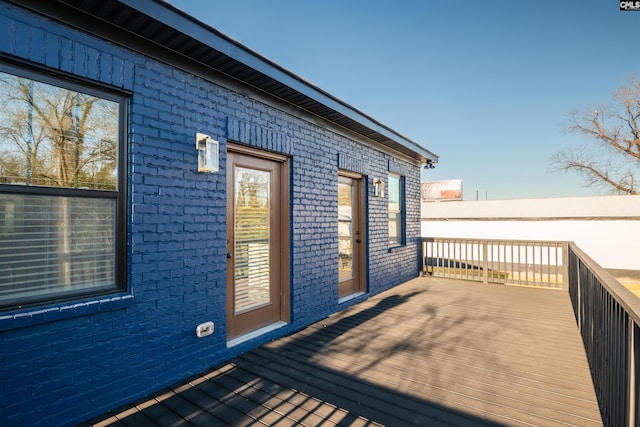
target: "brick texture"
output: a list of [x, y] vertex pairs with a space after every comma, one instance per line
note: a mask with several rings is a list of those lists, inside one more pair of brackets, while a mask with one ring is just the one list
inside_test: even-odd
[[[0, 51], [5, 55], [132, 93], [128, 118], [129, 176], [128, 221], [128, 293], [23, 311], [0, 313], [0, 424], [4, 426], [69, 425], [80, 422], [214, 365], [242, 351], [301, 328], [340, 309], [337, 292], [337, 181], [339, 165], [367, 175], [368, 269], [368, 295], [376, 294], [417, 276], [420, 225], [419, 168], [338, 133], [179, 70], [4, 3], [0, 3]], [[226, 145], [228, 140], [288, 155], [291, 159], [291, 323], [285, 327], [237, 347], [227, 349], [225, 333]], [[401, 169], [406, 178], [406, 246], [389, 250], [387, 198], [373, 198], [372, 177], [386, 179], [390, 168]], [[195, 146], [195, 132], [204, 132], [221, 142], [221, 171], [215, 174], [198, 174]], [[198, 340], [194, 327], [206, 321], [215, 322], [215, 334]]]

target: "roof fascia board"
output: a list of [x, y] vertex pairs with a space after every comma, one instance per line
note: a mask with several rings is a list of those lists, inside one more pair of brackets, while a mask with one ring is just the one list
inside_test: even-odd
[[204, 23], [199, 21], [168, 3], [154, 0], [120, 0], [120, 2], [144, 14], [197, 40], [215, 50], [222, 53], [287, 86], [323, 104], [337, 112], [399, 143], [417, 154], [433, 161], [438, 161], [438, 156], [420, 145], [396, 132], [384, 125], [306, 81], [259, 54]]

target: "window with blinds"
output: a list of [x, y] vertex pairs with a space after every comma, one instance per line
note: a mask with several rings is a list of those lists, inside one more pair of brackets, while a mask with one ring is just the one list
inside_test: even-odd
[[122, 289], [124, 285], [124, 268], [117, 260], [124, 260], [124, 227], [122, 154], [124, 97], [40, 74], [8, 64], [0, 64], [0, 156], [0, 307], [9, 308]]
[[390, 173], [388, 177], [388, 198], [389, 220], [389, 244], [392, 246], [399, 246], [404, 244], [404, 222], [405, 212], [404, 189], [404, 178], [398, 174]]

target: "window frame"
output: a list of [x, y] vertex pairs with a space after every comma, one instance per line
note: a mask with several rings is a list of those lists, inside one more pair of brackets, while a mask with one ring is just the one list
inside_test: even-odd
[[17, 297], [0, 303], [0, 312], [55, 304], [92, 297], [116, 294], [128, 291], [127, 274], [127, 247], [128, 161], [128, 112], [131, 93], [91, 80], [83, 79], [73, 75], [9, 59], [0, 55], [0, 72], [88, 95], [116, 103], [118, 107], [118, 119], [116, 168], [117, 184], [114, 190], [74, 188], [0, 183], [0, 194], [11, 194], [31, 196], [64, 197], [87, 199], [115, 200], [114, 257], [114, 286], [90, 288], [55, 292], [39, 296]]
[[[388, 212], [389, 216], [393, 213], [400, 216], [399, 220], [395, 223], [400, 226], [397, 234], [398, 241], [392, 241], [390, 232], [392, 220], [388, 218], [389, 241], [388, 242], [390, 247], [398, 247], [406, 245], [406, 209], [405, 186], [405, 177], [398, 173], [392, 172], [388, 172], [387, 192], [388, 202]], [[398, 179], [398, 185], [399, 205], [397, 210], [391, 210], [391, 178], [392, 176]]]

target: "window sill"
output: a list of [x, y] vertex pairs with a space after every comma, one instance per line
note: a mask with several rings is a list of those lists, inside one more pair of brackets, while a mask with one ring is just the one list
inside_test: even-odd
[[406, 245], [397, 245], [388, 248], [388, 252], [391, 253], [396, 251], [401, 250], [407, 247]]
[[134, 299], [133, 295], [129, 294], [121, 294], [100, 297], [85, 301], [64, 303], [56, 306], [41, 308], [34, 308], [18, 312], [0, 315], [0, 331], [5, 331], [19, 328], [28, 327], [50, 322], [78, 317], [125, 308], [133, 305]]

